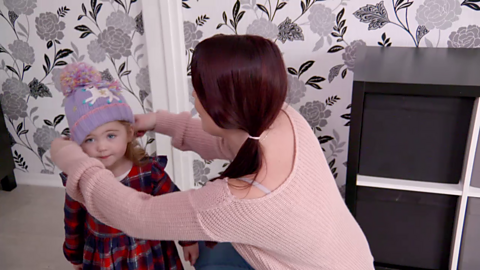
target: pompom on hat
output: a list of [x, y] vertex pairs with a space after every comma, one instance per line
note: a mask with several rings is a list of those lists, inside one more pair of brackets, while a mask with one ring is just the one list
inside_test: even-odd
[[70, 129], [71, 138], [79, 145], [83, 142], [88, 135], [98, 127], [109, 122], [116, 121], [125, 121], [134, 124], [134, 117], [133, 112], [120, 93], [121, 89], [117, 81], [111, 82], [102, 80], [102, 76], [94, 67], [82, 62], [66, 65], [60, 75], [61, 89], [65, 97], [65, 113]]

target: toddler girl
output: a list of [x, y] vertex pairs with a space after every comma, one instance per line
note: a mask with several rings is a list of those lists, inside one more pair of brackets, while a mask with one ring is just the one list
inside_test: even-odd
[[[71, 139], [81, 146], [86, 154], [101, 161], [123, 185], [154, 196], [179, 191], [164, 170], [167, 160], [164, 156], [148, 157], [135, 138], [133, 129], [134, 117], [131, 109], [122, 96], [117, 82], [102, 81], [100, 73], [92, 67], [84, 63], [74, 63], [65, 67], [60, 76], [62, 89], [65, 96], [65, 113], [70, 129]], [[63, 248], [65, 257], [77, 269], [87, 270], [92, 269], [125, 269], [130, 270], [147, 269], [152, 270], [183, 269], [175, 244], [171, 241], [155, 241], [132, 238], [121, 231], [102, 223], [88, 213], [83, 205], [66, 195], [65, 204], [65, 240]], [[184, 250], [185, 259], [193, 265], [198, 255], [198, 246], [196, 242], [180, 242]], [[67, 175], [61, 174], [64, 186], [68, 180]], [[107, 196], [116, 196], [116, 194], [103, 194]]]

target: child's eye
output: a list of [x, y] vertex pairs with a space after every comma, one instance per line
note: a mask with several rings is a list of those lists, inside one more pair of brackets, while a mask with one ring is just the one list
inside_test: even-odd
[[110, 139], [113, 139], [117, 136], [114, 134], [109, 134], [107, 137]]
[[85, 140], [84, 143], [89, 143], [93, 142], [93, 138], [89, 138]]

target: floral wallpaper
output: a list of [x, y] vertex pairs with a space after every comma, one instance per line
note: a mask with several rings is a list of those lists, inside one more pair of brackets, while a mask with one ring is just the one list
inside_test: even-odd
[[[323, 149], [339, 186], [345, 183], [346, 161], [351, 92], [356, 49], [360, 46], [389, 46], [480, 48], [480, 2], [476, 0], [330, 0], [326, 1], [304, 0], [177, 0], [183, 7], [185, 42], [188, 65], [195, 46], [203, 39], [219, 33], [228, 34], [250, 34], [261, 35], [274, 41], [282, 51], [287, 65], [289, 89], [287, 101], [306, 118]], [[57, 171], [50, 158], [49, 150], [52, 139], [68, 132], [58, 80], [61, 68], [69, 63], [83, 61], [94, 64], [106, 80], [118, 79], [124, 87], [128, 101], [136, 113], [151, 111], [150, 87], [140, 0], [83, 0], [79, 1], [41, 0], [0, 0], [0, 85], [0, 100], [12, 142], [12, 149], [17, 170], [33, 173], [53, 174]], [[229, 162], [204, 160], [196, 156], [194, 163], [195, 185], [199, 186], [223, 170]], [[143, 139], [142, 144], [152, 153], [154, 138]], [[192, 115], [196, 114], [192, 104]], [[185, 74], [190, 74], [189, 66]]]
[[[355, 63], [355, 53], [358, 47], [367, 45], [387, 47], [394, 46], [427, 47], [480, 48], [480, 0], [332, 0], [327, 1], [303, 0], [182, 0], [186, 49], [189, 63], [191, 54], [196, 44], [203, 39], [219, 33], [228, 34], [254, 34], [273, 40], [283, 52], [288, 74], [289, 90], [287, 101], [305, 117], [321, 145], [337, 183], [342, 190], [345, 182], [352, 82]], [[203, 160], [197, 155], [193, 164], [195, 185], [202, 185], [207, 180], [217, 176], [229, 163], [225, 161]], [[192, 115], [197, 114], [192, 106]]]
[[[59, 74], [63, 66], [73, 62], [82, 61], [92, 64], [100, 71], [105, 80], [119, 80], [125, 91], [124, 95], [135, 113], [151, 111], [150, 86], [146, 53], [144, 47], [145, 43], [141, 3], [136, 0], [92, 0], [74, 1], [48, 0], [0, 0], [0, 37], [0, 100], [12, 142], [12, 150], [17, 170], [32, 173], [52, 174], [58, 172], [50, 158], [49, 150], [51, 141], [56, 137], [69, 134], [67, 123], [64, 119], [63, 96], [60, 91]], [[142, 145], [152, 150], [154, 138], [147, 138], [142, 141]]]

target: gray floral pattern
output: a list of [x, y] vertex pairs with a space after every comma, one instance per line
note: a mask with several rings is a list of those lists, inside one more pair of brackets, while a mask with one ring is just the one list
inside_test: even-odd
[[197, 112], [194, 106], [195, 104], [195, 98], [193, 96], [194, 87], [193, 86], [191, 80], [188, 80], [187, 85], [188, 83], [188, 95], [189, 101], [192, 105], [192, 108], [190, 112], [192, 116], [196, 115], [197, 113]]
[[305, 94], [307, 90], [306, 87], [305, 83], [298, 78], [291, 75], [288, 75], [288, 90], [286, 99], [286, 103], [293, 105], [299, 103], [304, 96], [305, 98]]
[[279, 32], [279, 30], [277, 26], [272, 22], [264, 18], [259, 18], [261, 19], [254, 20], [247, 28], [246, 33], [250, 35], [256, 35], [261, 36], [268, 39], [274, 39], [278, 36]]
[[121, 29], [117, 29], [112, 27], [108, 27], [108, 28], [98, 35], [98, 42], [103, 49], [114, 59], [119, 59], [123, 57], [127, 57], [131, 55], [131, 51], [132, 43], [131, 38]]
[[3, 111], [7, 117], [13, 120], [18, 120], [19, 118], [23, 118], [28, 116], [27, 111], [28, 106], [23, 93], [6, 91], [2, 94], [0, 94], [0, 99]]
[[345, 48], [345, 52], [342, 54], [342, 58], [344, 62], [348, 69], [353, 71], [355, 66], [356, 52], [358, 48], [362, 46], [366, 46], [366, 43], [362, 40], [354, 40], [350, 45]]
[[303, 41], [304, 39], [303, 31], [298, 24], [292, 22], [290, 18], [287, 17], [284, 22], [281, 23], [278, 27], [279, 30], [278, 39], [284, 43], [288, 40], [290, 41], [299, 40]]
[[114, 79], [112, 75], [111, 74], [109, 69], [105, 69], [105, 70], [100, 72], [101, 74], [102, 80], [110, 82], [114, 81]]
[[52, 97], [52, 93], [51, 95], [49, 88], [46, 85], [39, 81], [35, 78], [33, 78], [33, 79], [29, 84], [30, 91], [30, 95], [36, 99], [39, 97]]
[[12, 43], [14, 44], [9, 44], [9, 48], [14, 58], [23, 62], [30, 65], [34, 63], [35, 61], [35, 55], [33, 47], [30, 46], [27, 42], [20, 40], [16, 40]]
[[480, 27], [476, 25], [470, 25], [466, 27], [461, 27], [456, 31], [452, 32], [449, 37], [449, 40], [447, 41], [448, 47], [457, 48], [480, 48]]
[[[55, 89], [61, 93], [62, 93], [61, 88], [60, 73], [61, 75], [62, 70], [60, 68], [56, 68], [51, 71], [52, 76], [52, 82], [54, 85]], [[64, 108], [65, 106], [65, 98], [62, 99], [61, 107]]]
[[[139, 83], [150, 92], [150, 86], [145, 80], [148, 75], [147, 69], [140, 71], [144, 65], [146, 53], [144, 47], [142, 7], [141, 1], [92, 1], [66, 2], [58, 0], [47, 2], [39, 9], [39, 0], [1, 0], [5, 7], [0, 10], [0, 35], [3, 39], [0, 43], [0, 75], [0, 99], [15, 156], [16, 169], [26, 172], [50, 174], [56, 173], [55, 167], [50, 158], [48, 151], [52, 139], [62, 134], [68, 134], [68, 125], [64, 113], [64, 99], [62, 94], [50, 92], [53, 88], [60, 92], [60, 76], [62, 68], [72, 62], [87, 61], [98, 66], [104, 80], [117, 79], [126, 92], [124, 96], [131, 105], [137, 102], [141, 103], [141, 110], [134, 113], [151, 111], [153, 101], [145, 99], [149, 94], [144, 90], [140, 90], [134, 82], [136, 74], [140, 73]], [[151, 153], [155, 151], [151, 133], [146, 140], [141, 140], [141, 144]]]
[[[472, 1], [454, 0], [413, 0], [397, 1], [367, 0], [303, 1], [303, 8], [300, 0], [278, 1], [278, 7], [273, 0], [270, 7], [267, 1], [241, 0], [236, 7], [237, 0], [213, 1], [190, 1], [185, 1], [191, 8], [183, 10], [187, 62], [191, 60], [191, 51], [201, 40], [216, 34], [256, 34], [267, 37], [278, 45], [284, 57], [287, 67], [296, 67], [289, 73], [287, 101], [297, 109], [303, 106], [303, 112], [323, 112], [315, 105], [306, 106], [306, 102], [317, 101], [325, 105], [323, 116], [326, 121], [317, 121], [316, 136], [325, 136], [332, 130], [337, 130], [344, 138], [348, 133], [348, 127], [343, 127], [351, 115], [345, 110], [350, 99], [356, 48], [361, 45], [377, 46], [379, 41], [384, 45], [401, 46], [458, 47], [479, 48], [480, 36], [479, 32], [480, 20]], [[2, 40], [0, 50], [1, 93], [0, 101], [4, 107], [7, 126], [14, 141], [13, 149], [23, 156], [34, 172], [50, 173], [54, 169], [48, 166], [48, 152], [38, 150], [39, 146], [34, 143], [33, 136], [45, 121], [55, 122], [51, 114], [53, 109], [56, 115], [63, 113], [61, 93], [49, 93], [54, 88], [60, 90], [59, 77], [62, 66], [75, 61], [86, 61], [97, 65], [104, 80], [117, 79], [124, 86], [126, 98], [133, 104], [141, 101], [142, 109], [138, 113], [150, 110], [152, 101], [147, 91], [152, 91], [147, 81], [147, 53], [140, 45], [145, 43], [141, 0], [124, 7], [118, 2], [131, 3], [123, 1], [106, 0], [71, 2], [53, 1], [39, 9], [39, 0], [2, 0], [5, 7], [0, 18]], [[201, 162], [211, 175], [217, 175], [217, 171], [224, 170], [223, 161]], [[331, 157], [334, 139], [321, 145], [326, 149], [326, 156]], [[55, 126], [47, 126], [60, 132], [66, 128], [66, 120]], [[337, 167], [339, 185], [345, 175], [345, 168]], [[337, 155], [336, 164], [342, 164], [346, 159], [346, 152]], [[189, 95], [192, 115], [196, 115], [193, 96]], [[25, 123], [19, 139], [17, 129], [20, 123]], [[31, 150], [21, 143], [28, 139], [32, 145]], [[306, 113], [312, 123], [314, 118], [315, 113]], [[28, 166], [17, 165], [17, 169], [24, 169]], [[188, 92], [192, 93], [193, 87], [189, 84]], [[56, 59], [57, 54], [67, 57]], [[256, 4], [263, 5], [264, 11]], [[75, 51], [70, 55], [68, 49]], [[38, 159], [37, 153], [43, 157]]]
[[99, 44], [98, 40], [94, 39], [96, 40], [92, 40], [87, 47], [88, 53], [90, 60], [94, 62], [95, 63], [99, 63], [103, 62], [106, 58], [106, 52], [104, 48]]
[[126, 34], [130, 34], [136, 28], [136, 24], [135, 19], [131, 17], [123, 11], [122, 10], [118, 10], [118, 11], [112, 13], [107, 17], [106, 21], [106, 25], [107, 27], [111, 27], [123, 30]]
[[59, 18], [56, 14], [49, 12], [41, 13], [35, 20], [37, 32], [38, 36], [42, 39], [46, 41], [55, 40], [55, 39], [59, 40], [63, 39], [64, 35], [62, 31], [65, 29], [65, 23], [59, 20]]
[[331, 116], [331, 110], [326, 109], [326, 105], [323, 103], [319, 101], [314, 101], [312, 102], [307, 102], [305, 105], [301, 106], [299, 110], [302, 116], [305, 118], [312, 128], [318, 127], [322, 127], [326, 126], [328, 122], [325, 120]]
[[60, 75], [62, 71], [60, 68], [56, 68], [51, 72], [52, 76], [52, 81], [54, 85], [55, 88], [60, 92], [61, 92], [61, 86]]
[[136, 31], [141, 35], [145, 34], [144, 33], [144, 28], [143, 17], [143, 13], [141, 12], [135, 17]]
[[423, 4], [419, 6], [417, 11], [416, 18], [417, 22], [421, 25], [425, 25], [428, 30], [438, 29], [445, 30], [451, 27], [452, 23], [459, 20], [459, 15], [463, 12], [459, 1], [455, 0], [425, 0]]
[[326, 7], [321, 4], [317, 4], [310, 8], [310, 13], [308, 17], [310, 23], [310, 27], [313, 32], [321, 36], [326, 36], [330, 35], [335, 24], [335, 16], [330, 8]]
[[369, 23], [368, 30], [373, 30], [381, 28], [390, 22], [387, 11], [382, 0], [380, 2], [374, 5], [368, 4], [365, 6], [354, 12], [354, 16], [360, 20], [360, 22]]
[[45, 125], [38, 129], [37, 129], [33, 136], [35, 144], [40, 148], [44, 149], [45, 150], [49, 150], [52, 142], [55, 138], [60, 137], [60, 133], [53, 128]]
[[43, 169], [41, 172], [41, 174], [49, 174], [53, 175], [54, 173], [54, 172], [47, 169]]
[[20, 95], [21, 96], [26, 97], [29, 93], [29, 89], [28, 85], [21, 81], [16, 78], [9, 78], [2, 84], [2, 88], [3, 92], [7, 92], [16, 93]]
[[150, 78], [148, 69], [148, 65], [147, 67], [141, 68], [139, 72], [136, 77], [136, 83], [140, 90], [143, 90], [147, 92], [147, 93], [151, 93]]
[[34, 10], [37, 6], [37, 0], [4, 0], [4, 4], [8, 10], [12, 11], [19, 15], [21, 14], [30, 15], [34, 12]]
[[194, 160], [193, 163], [194, 179], [195, 185], [201, 185], [207, 182], [208, 180], [208, 176], [207, 176], [210, 172], [210, 168], [206, 167], [205, 163], [199, 160]]
[[197, 30], [197, 26], [193, 23], [185, 20], [184, 24], [185, 44], [187, 50], [195, 48], [199, 41], [202, 37], [203, 36], [203, 32], [199, 30]]
[[[273, 41], [280, 49], [285, 61], [288, 77], [288, 91], [285, 101], [301, 112], [308, 121], [319, 140], [338, 184], [342, 185], [345, 179], [346, 168], [337, 164], [344, 164], [347, 158], [345, 148], [341, 148], [346, 142], [340, 142], [338, 138], [348, 136], [350, 113], [351, 85], [358, 48], [365, 45], [386, 47], [395, 46], [462, 47], [477, 48], [479, 43], [480, 16], [476, 16], [474, 0], [349, 0], [319, 1], [291, 0], [287, 1], [229, 0], [215, 2], [187, 0], [184, 6], [184, 20], [189, 21], [191, 30], [186, 32], [186, 45], [193, 37], [196, 46], [198, 41], [219, 34], [249, 34], [263, 36]], [[212, 174], [225, 170], [224, 161], [205, 162], [205, 168], [209, 168]], [[188, 88], [191, 114], [196, 115], [194, 107], [193, 88], [190, 84]], [[186, 46], [187, 67], [191, 60], [191, 48]], [[202, 16], [211, 18], [209, 24], [202, 26], [201, 20]], [[202, 30], [202, 37], [198, 38], [190, 33]], [[440, 32], [448, 27], [450, 36]], [[190, 74], [191, 70], [187, 68], [186, 73]], [[333, 137], [328, 133], [334, 131]]]
[[99, 43], [97, 39], [95, 39], [91, 41], [90, 42], [87, 46], [88, 54], [91, 61], [95, 63], [100, 63], [104, 61], [105, 61], [107, 55], [105, 50]]

